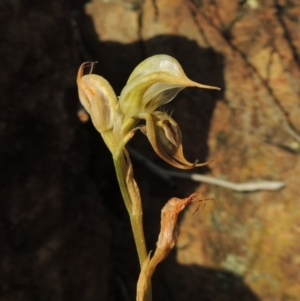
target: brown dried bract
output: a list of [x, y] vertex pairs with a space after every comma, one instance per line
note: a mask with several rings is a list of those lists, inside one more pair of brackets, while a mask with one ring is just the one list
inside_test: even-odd
[[[150, 260], [150, 253], [148, 259], [144, 262], [139, 278], [137, 285], [137, 301], [143, 301], [147, 287], [150, 282], [152, 275], [154, 272], [156, 267], [161, 261], [165, 259], [175, 244], [178, 236], [178, 227], [177, 220], [179, 215], [186, 207], [188, 205], [195, 202], [200, 202], [204, 201], [209, 200], [204, 198], [200, 193], [197, 192], [192, 194], [188, 197], [184, 199], [174, 197], [169, 200], [163, 208], [161, 212], [161, 228], [156, 246], [157, 246], [153, 256]], [[199, 209], [199, 205], [195, 212]]]

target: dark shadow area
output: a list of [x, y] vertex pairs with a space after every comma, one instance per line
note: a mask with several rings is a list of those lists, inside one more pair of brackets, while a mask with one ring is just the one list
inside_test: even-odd
[[154, 300], [190, 300], [213, 301], [235, 301], [239, 300], [248, 301], [259, 301], [258, 297], [245, 285], [242, 278], [231, 272], [204, 267], [200, 267], [197, 265], [179, 265], [176, 261], [176, 251], [170, 253], [168, 259], [162, 263], [153, 279], [154, 293]]
[[[30, 1], [9, 6], [7, 20], [1, 36], [6, 47], [13, 55], [4, 64], [9, 73], [1, 80], [0, 99], [1, 140], [0, 253], [1, 262], [0, 275], [0, 299], [4, 301], [25, 301], [42, 300], [65, 301], [134, 300], [136, 282], [139, 269], [127, 213], [121, 199], [110, 155], [100, 136], [89, 122], [85, 124], [80, 123], [76, 116], [78, 101], [75, 80], [79, 56], [68, 14], [63, 5], [53, 5], [27, 6]], [[200, 49], [195, 42], [179, 36], [159, 36], [147, 41], [124, 45], [113, 42], [100, 43], [89, 20], [79, 19], [83, 44], [91, 59], [99, 62], [95, 71], [107, 79], [119, 94], [133, 68], [146, 57], [159, 53], [171, 54], [181, 63], [188, 77], [199, 82], [223, 87], [221, 92], [191, 88], [181, 92], [175, 100], [166, 108], [180, 125], [183, 135], [186, 157], [191, 160], [205, 161], [208, 154], [207, 139], [212, 115], [217, 99], [221, 98], [224, 91], [223, 58], [211, 49]], [[183, 266], [176, 263], [175, 250], [158, 269], [153, 281], [154, 301], [212, 300], [237, 301], [257, 301], [258, 299], [238, 276], [231, 273], [195, 266]], [[196, 185], [187, 181], [177, 181], [175, 186], [169, 186], [133, 160], [136, 176], [144, 201], [145, 217], [144, 221], [149, 249], [154, 248], [159, 228], [160, 211], [165, 201], [174, 196], [183, 197], [194, 191]], [[130, 144], [158, 164], [166, 166], [154, 153], [145, 137], [139, 132]], [[50, 11], [51, 16], [44, 22]]]

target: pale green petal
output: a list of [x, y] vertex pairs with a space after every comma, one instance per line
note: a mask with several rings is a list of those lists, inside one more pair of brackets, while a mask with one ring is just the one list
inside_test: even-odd
[[169, 73], [173, 75], [173, 77], [178, 77], [179, 79], [183, 75], [185, 76], [184, 72], [181, 66], [178, 61], [174, 58], [168, 55], [160, 54], [162, 55], [155, 55], [146, 59], [139, 64], [133, 71], [130, 76], [127, 82], [127, 84], [128, 84], [135, 80], [139, 77], [144, 76], [158, 72], [162, 72]]
[[216, 87], [203, 85], [195, 82], [188, 79], [177, 60], [167, 55], [155, 55], [145, 60], [136, 67], [132, 73], [126, 85], [122, 91], [119, 100], [121, 109], [126, 116], [138, 118], [139, 114], [144, 113], [152, 113], [156, 108], [169, 102], [176, 96], [178, 92], [188, 86], [192, 87], [193, 86], [201, 88], [220, 89]]
[[144, 109], [145, 112], [152, 112], [156, 109], [163, 104], [165, 104], [173, 100], [180, 91], [186, 87], [184, 86], [174, 85], [167, 83], [166, 83], [161, 82], [153, 84], [150, 88], [149, 87], [143, 96], [142, 101], [142, 105]]

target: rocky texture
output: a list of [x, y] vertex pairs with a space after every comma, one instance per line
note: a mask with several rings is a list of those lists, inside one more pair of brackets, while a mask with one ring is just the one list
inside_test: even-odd
[[[228, 275], [219, 276], [225, 282], [215, 283], [210, 276], [230, 270], [241, 278], [261, 300], [299, 300], [299, 262], [298, 255], [300, 247], [298, 242], [299, 214], [296, 209], [299, 205], [298, 183], [300, 139], [299, 106], [300, 51], [299, 36], [300, 5], [295, 1], [234, 1], [229, 3], [222, 1], [155, 1], [135, 2], [135, 7], [120, 1], [103, 2], [94, 0], [87, 7], [87, 13], [92, 19], [101, 45], [126, 44], [120, 51], [124, 57], [123, 61], [117, 56], [118, 73], [126, 69], [130, 73], [129, 63], [157, 53], [166, 53], [174, 56], [181, 62], [189, 77], [203, 83], [222, 86], [222, 93], [190, 90], [182, 92], [167, 110], [174, 111], [173, 116], [183, 129], [186, 154], [190, 158], [217, 158], [210, 166], [209, 174], [236, 182], [267, 180], [284, 180], [288, 186], [277, 192], [237, 193], [216, 187], [201, 185], [200, 190], [204, 195], [217, 199], [213, 214], [197, 214], [193, 217], [188, 211], [182, 220], [177, 252], [178, 265], [170, 259], [157, 274], [157, 285], [162, 286], [163, 278], [174, 300], [188, 300], [202, 298], [209, 300], [238, 300], [233, 289], [229, 289], [227, 294], [218, 290], [229, 285], [225, 283]], [[156, 217], [148, 220], [145, 228], [156, 228], [158, 209], [152, 209], [169, 196], [188, 195], [192, 190], [193, 184], [181, 181], [176, 182], [180, 187], [173, 188], [150, 176], [141, 168], [137, 166], [136, 171], [140, 180], [144, 198], [146, 213]], [[106, 65], [116, 59], [107, 51], [99, 57], [102, 71], [114, 81], [111, 68]], [[147, 143], [135, 140], [135, 147], [143, 147], [151, 160], [158, 161], [148, 148]], [[122, 20], [117, 27], [111, 24], [111, 16], [100, 12], [107, 10], [118, 12], [115, 20]], [[115, 85], [119, 90], [126, 80], [125, 75], [119, 83], [115, 79]], [[244, 291], [243, 300], [253, 295]], [[154, 236], [148, 239], [153, 246], [155, 240]], [[93, 52], [93, 59], [100, 56]]]

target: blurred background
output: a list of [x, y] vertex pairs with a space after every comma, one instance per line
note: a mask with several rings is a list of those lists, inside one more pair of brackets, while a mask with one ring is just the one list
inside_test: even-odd
[[[197, 82], [222, 87], [221, 92], [191, 88], [184, 90], [165, 108], [181, 126], [186, 157], [191, 161], [216, 158], [208, 167], [199, 168], [195, 172], [238, 183], [263, 180], [284, 181], [287, 185], [281, 190], [246, 193], [183, 179], [164, 180], [133, 157], [134, 170], [143, 198], [145, 232], [149, 251], [154, 249], [159, 230], [160, 210], [169, 198], [174, 196], [183, 198], [198, 190], [206, 197], [215, 199], [213, 210], [202, 209], [193, 215], [195, 207], [191, 206], [181, 215], [179, 237], [176, 247], [158, 269], [153, 279], [154, 301], [173, 301], [293, 301], [300, 300], [300, 223], [299, 198], [300, 146], [300, 2], [295, 0], [248, 0], [242, 1], [200, 0], [109, 0], [74, 1], [2, 0], [0, 4], [0, 172], [0, 301], [7, 301], [97, 301], [135, 300], [135, 287], [139, 269], [128, 217], [120, 195], [110, 154], [90, 121], [83, 120], [86, 115], [77, 116], [80, 109], [75, 78], [80, 64], [87, 60], [99, 61], [94, 72], [105, 77], [119, 94], [133, 69], [139, 62], [154, 54], [170, 54], [180, 62], [188, 77]], [[139, 132], [129, 144], [150, 161], [169, 170], [174, 170], [158, 158], [143, 135]]]

